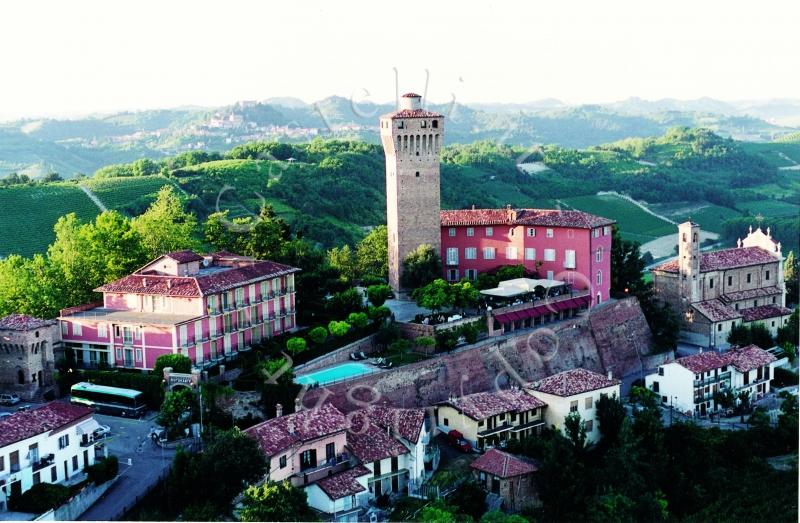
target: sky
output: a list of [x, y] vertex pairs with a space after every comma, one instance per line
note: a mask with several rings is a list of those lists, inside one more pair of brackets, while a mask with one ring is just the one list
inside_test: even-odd
[[192, 105], [213, 106], [288, 95], [310, 102], [335, 94], [363, 101], [385, 102], [395, 98], [395, 67], [400, 91], [425, 91], [432, 102], [522, 102], [553, 97], [569, 103], [604, 103], [635, 96], [646, 99], [711, 97], [726, 100], [800, 97], [800, 1], [634, 0], [531, 0], [518, 2], [372, 1], [248, 1], [116, 0], [80, 1], [2, 0], [0, 10], [0, 119], [47, 116], [68, 117], [95, 113]]

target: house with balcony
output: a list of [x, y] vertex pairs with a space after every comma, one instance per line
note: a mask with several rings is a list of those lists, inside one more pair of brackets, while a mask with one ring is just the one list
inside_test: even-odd
[[360, 410], [350, 416], [350, 425], [347, 437], [348, 447], [354, 456], [370, 473], [367, 477], [367, 484], [371, 499], [373, 499], [385, 494], [389, 495], [407, 491], [413, 462], [409, 448], [391, 435], [391, 429], [384, 428], [375, 423], [365, 411]]
[[731, 391], [735, 396], [744, 391], [754, 400], [769, 392], [773, 369], [780, 362], [770, 353], [754, 345], [732, 349], [725, 352], [707, 351], [677, 359], [673, 362], [659, 366], [657, 372], [645, 377], [645, 386], [660, 396], [662, 404], [671, 406], [688, 415], [701, 416], [717, 411], [720, 407], [714, 397], [717, 392]]
[[8, 501], [11, 496], [17, 496], [39, 483], [69, 483], [87, 467], [95, 463], [95, 454], [93, 433], [100, 426], [93, 417], [93, 410], [82, 406], [59, 402], [52, 402], [35, 409], [16, 413], [0, 420], [0, 511], [8, 510]]
[[582, 368], [577, 368], [558, 373], [532, 383], [526, 387], [528, 393], [546, 403], [545, 420], [548, 426], [561, 430], [568, 415], [578, 413], [583, 421], [588, 443], [597, 442], [601, 437], [597, 415], [596, 402], [604, 395], [620, 397], [620, 380], [613, 378], [610, 373], [605, 375]]
[[351, 468], [354, 464], [346, 447], [348, 440], [347, 432], [348, 421], [344, 414], [328, 402], [317, 408], [300, 410], [283, 416], [280, 404], [277, 409], [277, 416], [247, 429], [244, 432], [257, 441], [268, 462], [267, 480], [275, 481], [289, 480], [294, 486], [303, 487], [321, 479]]
[[359, 521], [361, 512], [369, 505], [371, 494], [368, 489], [367, 480], [373, 473], [361, 464], [352, 468], [323, 478], [305, 488], [309, 506], [319, 513], [320, 519], [327, 521], [352, 522]]
[[439, 429], [446, 433], [456, 429], [476, 449], [485, 449], [496, 446], [510, 439], [522, 439], [539, 433], [544, 424], [544, 411], [549, 408], [547, 403], [517, 388], [477, 393], [458, 397], [452, 396], [436, 407], [436, 422]]
[[184, 354], [198, 367], [208, 366], [248, 350], [261, 339], [296, 329], [294, 275], [299, 269], [274, 262], [258, 260], [224, 251], [202, 255], [187, 250], [164, 254], [133, 273], [94, 290], [104, 295], [102, 302], [63, 309], [59, 317], [61, 338], [65, 349], [74, 351], [76, 363], [81, 367], [105, 366], [141, 369], [152, 369], [157, 358], [165, 354]]
[[403, 409], [380, 405], [373, 405], [363, 410], [374, 424], [386, 431], [408, 449], [409, 453], [406, 457], [408, 472], [407, 484], [410, 495], [419, 495], [419, 489], [433, 474], [438, 467], [440, 459], [440, 452], [438, 446], [432, 442], [433, 434], [431, 423], [424, 409], [416, 408]]

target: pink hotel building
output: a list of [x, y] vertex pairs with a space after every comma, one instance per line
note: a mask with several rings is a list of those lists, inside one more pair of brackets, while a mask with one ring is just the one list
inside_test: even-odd
[[600, 304], [609, 298], [610, 274], [611, 229], [614, 220], [572, 210], [514, 209], [508, 207], [503, 209], [444, 210], [440, 212], [441, 230], [441, 255], [444, 273], [448, 281], [458, 281], [463, 278], [475, 280], [478, 274], [496, 269], [501, 266], [523, 264], [529, 271], [537, 271], [540, 278], [561, 280], [573, 284], [575, 289], [590, 289], [593, 304]]
[[157, 357], [166, 354], [184, 354], [198, 366], [207, 365], [247, 350], [261, 339], [296, 328], [295, 310], [294, 273], [300, 269], [269, 261], [262, 261], [222, 251], [202, 256], [191, 251], [178, 251], [160, 256], [132, 274], [95, 289], [104, 295], [102, 303], [87, 304], [62, 310], [59, 319], [64, 348], [74, 349], [78, 366], [93, 367], [104, 363], [112, 367], [152, 369]]

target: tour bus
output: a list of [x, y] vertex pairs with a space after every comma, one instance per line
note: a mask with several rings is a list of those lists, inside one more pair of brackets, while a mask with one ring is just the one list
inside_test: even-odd
[[146, 407], [142, 392], [136, 390], [93, 384], [85, 382], [75, 384], [71, 388], [71, 403], [93, 407], [99, 413], [115, 415], [126, 417], [140, 417], [145, 413]]

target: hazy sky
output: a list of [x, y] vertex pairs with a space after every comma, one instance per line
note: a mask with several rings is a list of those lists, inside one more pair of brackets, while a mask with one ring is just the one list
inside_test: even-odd
[[650, 99], [712, 97], [729, 100], [800, 96], [800, 1], [631, 0], [480, 2], [399, 1], [391, 2], [303, 1], [283, 0], [274, 2], [141, 0], [58, 1], [2, 0], [0, 7], [0, 118], [41, 115], [67, 115], [185, 105], [223, 105], [239, 100], [291, 95], [311, 102], [332, 94], [383, 102], [394, 98], [394, 66], [400, 71], [400, 91], [424, 90], [425, 69], [430, 70], [429, 97], [433, 100], [520, 102], [550, 97], [572, 102], [606, 102], [634, 96]]

